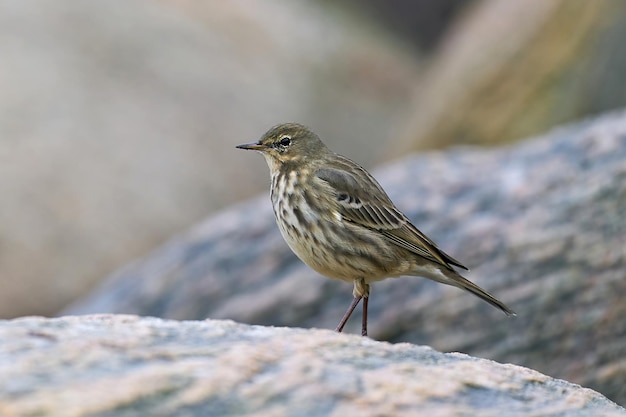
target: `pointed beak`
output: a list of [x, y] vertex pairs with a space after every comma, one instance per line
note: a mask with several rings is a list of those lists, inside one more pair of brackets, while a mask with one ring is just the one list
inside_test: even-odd
[[236, 148], [250, 150], [254, 150], [261, 151], [265, 149], [267, 147], [263, 145], [257, 142], [258, 143], [253, 143], [237, 145]]

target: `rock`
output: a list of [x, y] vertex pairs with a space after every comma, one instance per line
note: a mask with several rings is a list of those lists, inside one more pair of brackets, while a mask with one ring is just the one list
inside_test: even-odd
[[626, 106], [626, 91], [622, 86], [626, 55], [621, 53], [626, 37], [626, 10], [620, 0], [591, 1], [579, 0], [530, 0], [522, 2], [504, 2], [497, 0], [483, 0], [467, 5], [430, 59], [428, 67], [416, 83], [411, 117], [406, 119], [405, 131], [390, 147], [389, 155], [419, 149], [438, 149], [447, 145], [470, 144], [501, 144], [538, 134], [554, 126]]
[[[366, 134], [383, 139], [408, 110], [409, 90], [418, 73], [414, 57], [363, 21], [350, 24], [318, 3], [271, 0], [262, 3], [116, 0], [102, 2], [29, 0], [8, 0], [0, 3], [0, 92], [0, 193], [3, 201], [0, 216], [0, 318], [34, 314], [51, 315], [89, 289], [112, 270], [161, 244], [166, 238], [198, 221], [209, 213], [250, 195], [268, 182], [256, 173], [262, 169], [263, 160], [242, 163], [235, 144], [255, 140], [269, 127], [282, 121], [299, 121], [326, 129], [338, 140], [353, 144]], [[366, 162], [376, 160], [377, 143], [360, 141], [357, 149]]]
[[32, 415], [72, 417], [89, 416], [326, 416], [408, 416], [412, 415], [447, 416], [578, 416], [601, 415], [607, 417], [626, 416], [626, 411], [594, 391], [515, 365], [505, 365], [456, 353], [444, 354], [423, 346], [383, 343], [353, 335], [340, 335], [328, 330], [276, 328], [243, 325], [228, 321], [174, 321], [118, 315], [48, 318], [31, 317], [0, 322], [1, 357], [0, 378], [0, 414], [5, 417]]
[[[445, 250], [472, 269], [467, 276], [516, 310], [517, 318], [508, 318], [484, 302], [460, 290], [415, 277], [387, 280], [373, 285], [370, 303], [370, 334], [374, 339], [430, 345], [441, 351], [460, 351], [476, 356], [522, 365], [596, 389], [619, 403], [626, 404], [626, 313], [624, 272], [626, 264], [626, 111], [552, 131], [545, 136], [498, 150], [462, 149], [410, 156], [375, 173], [398, 206]], [[116, 273], [98, 291], [65, 311], [74, 314], [102, 312], [130, 313], [180, 319], [227, 318], [250, 323], [286, 326], [334, 328], [352, 299], [352, 286], [321, 277], [300, 262], [284, 244], [272, 216], [268, 194], [214, 216], [155, 252]], [[359, 309], [345, 330], [359, 333]]]

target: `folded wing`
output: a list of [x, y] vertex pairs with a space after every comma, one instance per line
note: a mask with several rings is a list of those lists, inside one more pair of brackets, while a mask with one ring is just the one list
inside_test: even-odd
[[[417, 255], [438, 263], [452, 270], [451, 264], [467, 270], [462, 264], [439, 249], [434, 242], [412, 225], [406, 216], [397, 209], [377, 181], [362, 168], [348, 160], [344, 160], [347, 169], [321, 168], [316, 171], [316, 176], [325, 182], [335, 191], [340, 213], [344, 219], [360, 226], [379, 232], [395, 244]], [[346, 171], [357, 170], [362, 174], [359, 178]], [[366, 190], [374, 188], [379, 192], [368, 194]]]

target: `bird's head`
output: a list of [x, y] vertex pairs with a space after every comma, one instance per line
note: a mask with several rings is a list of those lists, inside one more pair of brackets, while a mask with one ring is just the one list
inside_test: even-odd
[[321, 158], [328, 150], [319, 137], [305, 126], [294, 123], [287, 123], [278, 125], [272, 128], [263, 135], [259, 141], [253, 143], [238, 145], [236, 148], [260, 151], [266, 159], [271, 169], [278, 168], [283, 164], [296, 163], [302, 163]]

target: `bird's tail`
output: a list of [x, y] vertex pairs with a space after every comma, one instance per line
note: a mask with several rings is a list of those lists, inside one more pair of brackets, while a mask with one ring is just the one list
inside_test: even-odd
[[441, 271], [448, 279], [439, 281], [451, 285], [452, 285], [470, 292], [487, 302], [493, 306], [498, 308], [504, 312], [508, 316], [516, 316], [516, 313], [508, 306], [480, 287], [454, 271], [450, 270]]

